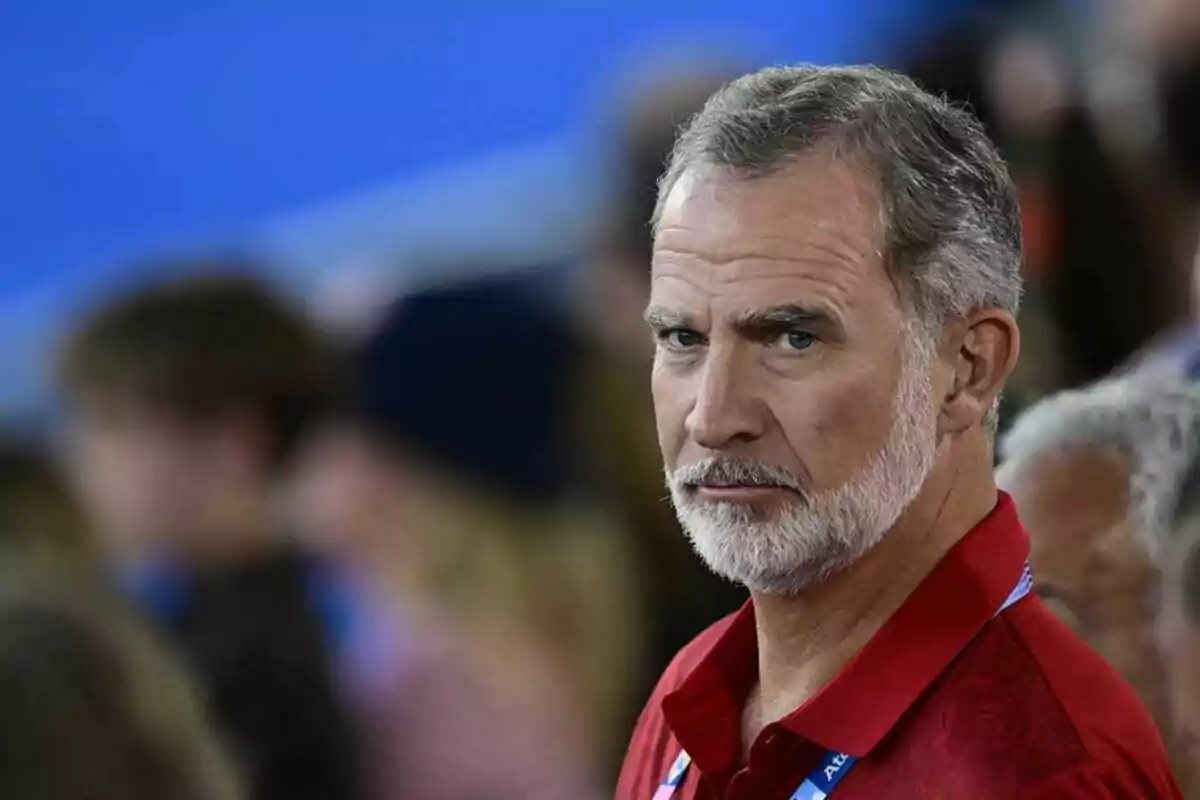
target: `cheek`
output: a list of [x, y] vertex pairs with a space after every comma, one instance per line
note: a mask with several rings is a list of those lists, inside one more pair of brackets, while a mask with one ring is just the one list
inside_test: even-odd
[[863, 468], [867, 462], [885, 446], [892, 428], [894, 415], [891, 386], [881, 386], [879, 379], [862, 370], [840, 376], [817, 372], [802, 380], [780, 381], [772, 395], [770, 405], [794, 458], [802, 463], [817, 489], [833, 488], [842, 484]]
[[115, 552], [135, 551], [175, 528], [189, 514], [184, 501], [193, 482], [189, 475], [187, 457], [173, 457], [151, 443], [119, 440], [100, 443], [77, 460], [75, 472], [83, 501], [107, 547]]
[[76, 461], [75, 475], [85, 499], [101, 514], [127, 514], [138, 505], [158, 493], [163, 476], [153, 456], [135, 443], [112, 440], [90, 442], [84, 446]]

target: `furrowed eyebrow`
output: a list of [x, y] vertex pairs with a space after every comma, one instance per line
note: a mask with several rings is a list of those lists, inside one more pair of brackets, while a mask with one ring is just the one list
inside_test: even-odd
[[677, 312], [660, 306], [649, 306], [643, 316], [645, 323], [653, 330], [666, 330], [676, 328], [695, 329], [695, 319], [689, 314]]
[[748, 334], [766, 334], [790, 330], [800, 327], [812, 327], [817, 326], [835, 329], [840, 328], [840, 324], [830, 313], [822, 309], [793, 304], [786, 304], [745, 313], [736, 320], [735, 326], [738, 330]]

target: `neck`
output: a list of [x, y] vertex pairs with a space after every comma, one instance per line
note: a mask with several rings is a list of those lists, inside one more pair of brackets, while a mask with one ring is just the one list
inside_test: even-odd
[[962, 538], [993, 509], [997, 498], [989, 469], [967, 487], [953, 474], [946, 483], [931, 474], [922, 492], [874, 549], [850, 568], [795, 595], [752, 594], [757, 622], [759, 686], [746, 709], [745, 740], [751, 743], [763, 727], [791, 713], [831, 681], [889, 619], [942, 558]]

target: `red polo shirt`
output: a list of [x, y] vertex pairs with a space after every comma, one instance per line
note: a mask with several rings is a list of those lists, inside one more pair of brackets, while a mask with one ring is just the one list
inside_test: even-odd
[[635, 730], [615, 795], [620, 800], [650, 800], [682, 747], [694, 762], [675, 798], [787, 800], [829, 749], [860, 757], [832, 795], [837, 800], [900, 798], [986, 800], [990, 798], [1180, 798], [1158, 731], [1134, 693], [1116, 673], [1030, 595], [996, 617], [995, 613], [1021, 576], [1030, 546], [1010, 498], [1002, 492], [996, 509], [950, 551], [877, 634], [831, 683], [790, 715], [760, 732], [744, 764], [740, 746], [742, 709], [758, 675], [753, 604], [708, 629], [681, 651], [663, 676]]

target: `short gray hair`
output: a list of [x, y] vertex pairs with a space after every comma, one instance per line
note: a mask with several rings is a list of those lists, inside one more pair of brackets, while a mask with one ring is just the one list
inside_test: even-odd
[[1015, 189], [1000, 155], [974, 116], [928, 93], [902, 74], [871, 66], [823, 67], [803, 65], [768, 68], [738, 79], [718, 91], [681, 131], [661, 184], [654, 220], [656, 227], [667, 195], [682, 175], [695, 165], [725, 167], [750, 178], [776, 172], [819, 145], [832, 144], [838, 157], [859, 161], [879, 178], [885, 227], [884, 262], [897, 278], [902, 298], [929, 331], [947, 319], [990, 306], [1017, 313], [1021, 291], [1021, 227]]
[[1122, 457], [1129, 463], [1129, 517], [1135, 524], [1147, 552], [1155, 562], [1170, 556], [1178, 495], [1189, 471], [1200, 455], [1200, 386], [1178, 376], [1134, 374], [1104, 381], [1084, 389], [1062, 392], [1040, 402], [1021, 415], [1001, 440], [1000, 453], [1005, 462], [1015, 465], [1027, 459], [1092, 449]]

